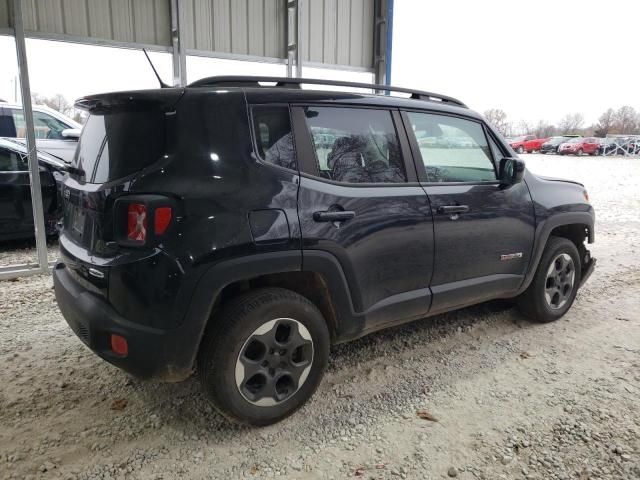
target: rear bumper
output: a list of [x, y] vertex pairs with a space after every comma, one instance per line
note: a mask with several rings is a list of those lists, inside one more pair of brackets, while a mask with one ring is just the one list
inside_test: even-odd
[[[118, 314], [109, 303], [84, 287], [76, 280], [64, 263], [59, 263], [53, 271], [54, 286], [57, 303], [66, 321], [77, 336], [93, 351], [103, 359], [127, 372], [144, 379], [156, 379], [164, 381], [180, 381], [190, 376], [196, 351], [198, 347], [200, 331], [195, 332], [187, 326], [167, 330], [149, 327], [132, 322]], [[128, 355], [124, 357], [116, 354], [111, 350], [111, 334], [116, 334], [128, 339]]]

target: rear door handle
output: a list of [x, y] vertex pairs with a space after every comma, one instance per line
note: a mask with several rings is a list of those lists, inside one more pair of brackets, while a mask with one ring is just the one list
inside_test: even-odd
[[348, 220], [354, 218], [356, 214], [355, 211], [345, 211], [337, 210], [335, 211], [318, 211], [313, 213], [313, 219], [317, 222], [340, 222]]
[[452, 214], [467, 213], [469, 210], [469, 206], [465, 205], [452, 205], [448, 206], [442, 206], [438, 207], [437, 212], [440, 214], [448, 214], [448, 215]]

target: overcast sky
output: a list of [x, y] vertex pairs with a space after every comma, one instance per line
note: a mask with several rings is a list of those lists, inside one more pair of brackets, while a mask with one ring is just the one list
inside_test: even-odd
[[[395, 0], [392, 83], [442, 93], [461, 99], [472, 108], [481, 112], [489, 108], [503, 108], [512, 120], [557, 122], [564, 114], [580, 112], [590, 124], [607, 108], [626, 104], [640, 110], [640, 59], [638, 55], [640, 7], [639, 0], [519, 0]], [[92, 93], [117, 90], [157, 87], [157, 83], [141, 52], [28, 39], [27, 44], [32, 91], [47, 95], [59, 93], [71, 99]], [[189, 57], [187, 67], [190, 81], [209, 75], [234, 73], [284, 75], [285, 69], [283, 65], [254, 64]], [[0, 98], [13, 100], [13, 85], [17, 70], [13, 38], [0, 36]], [[331, 73], [305, 68], [304, 75], [367, 81], [368, 75], [341, 72]], [[151, 55], [161, 75], [167, 82], [171, 81], [170, 55], [156, 53]]]

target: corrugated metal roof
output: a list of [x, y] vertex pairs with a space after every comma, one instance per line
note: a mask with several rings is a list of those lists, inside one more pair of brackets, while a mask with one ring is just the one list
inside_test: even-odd
[[286, 43], [287, 9], [285, 0], [183, 0], [182, 5], [183, 13], [182, 24], [185, 46], [188, 51], [217, 52], [228, 54], [247, 55], [282, 59], [286, 58]]
[[302, 40], [303, 62], [312, 62], [329, 64], [346, 65], [369, 68], [373, 68], [374, 6], [373, 0], [308, 0], [302, 2]]
[[[89, 43], [156, 46], [165, 49], [171, 46], [171, 17], [170, 0], [23, 0], [24, 25], [27, 36]], [[186, 50], [189, 54], [196, 55], [265, 58], [283, 62], [287, 53], [287, 0], [180, 0], [182, 33]], [[369, 69], [373, 68], [374, 18], [374, 0], [302, 0], [301, 5], [301, 45], [303, 62]], [[9, 0], [0, 0], [0, 28], [9, 28]]]

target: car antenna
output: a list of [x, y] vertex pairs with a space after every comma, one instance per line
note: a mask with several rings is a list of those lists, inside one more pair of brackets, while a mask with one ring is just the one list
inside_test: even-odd
[[164, 83], [161, 79], [149, 56], [146, 50], [146, 49], [143, 48], [142, 50], [146, 57], [157, 79], [160, 84], [161, 88], [170, 88], [170, 86]]

